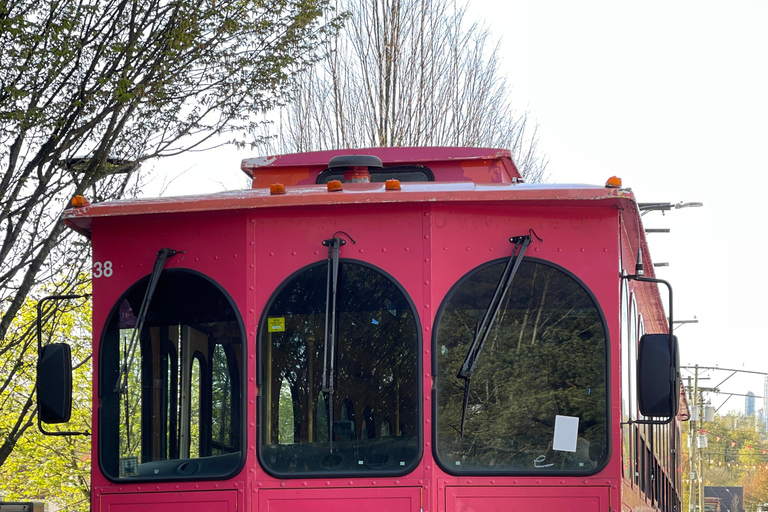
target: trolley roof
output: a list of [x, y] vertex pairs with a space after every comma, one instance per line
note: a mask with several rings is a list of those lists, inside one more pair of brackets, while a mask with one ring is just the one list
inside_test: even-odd
[[[332, 204], [417, 202], [488, 202], [507, 201], [519, 204], [551, 205], [572, 202], [579, 204], [601, 202], [638, 212], [631, 190], [588, 185], [552, 184], [524, 184], [509, 151], [503, 149], [427, 147], [423, 148], [376, 148], [326, 151], [245, 159], [240, 168], [254, 180], [252, 189], [197, 195], [112, 201], [67, 210], [62, 218], [66, 225], [90, 237], [92, 218], [211, 211], [227, 211], [259, 208]], [[330, 191], [326, 183], [316, 183], [331, 159], [341, 155], [372, 155], [381, 159], [385, 171], [417, 169], [428, 169], [435, 181], [401, 181], [399, 190], [391, 190], [383, 183], [343, 183], [341, 190]], [[277, 194], [269, 188], [275, 182], [284, 185], [285, 193]]]
[[521, 205], [564, 206], [570, 202], [572, 206], [603, 205], [638, 211], [631, 190], [587, 185], [543, 184], [478, 184], [470, 182], [447, 183], [429, 182], [402, 182], [399, 190], [388, 190], [385, 183], [345, 183], [342, 190], [329, 192], [326, 185], [305, 185], [287, 186], [284, 194], [272, 194], [269, 188], [250, 189], [201, 195], [111, 201], [67, 210], [63, 217], [65, 224], [84, 235], [90, 236], [92, 218], [148, 215], [213, 211], [227, 211], [277, 207], [355, 204], [435, 202], [507, 202]]
[[[630, 189], [578, 184], [524, 184], [508, 150], [477, 148], [374, 148], [372, 149], [329, 151], [243, 160], [242, 170], [253, 177], [253, 188], [212, 194], [113, 201], [68, 209], [62, 217], [66, 225], [90, 238], [93, 218], [101, 218], [250, 210], [263, 208], [306, 207], [325, 205], [346, 205], [412, 203], [477, 203], [537, 207], [541, 206], [576, 207], [594, 206], [615, 208], [621, 213], [622, 223], [633, 254], [640, 250], [647, 276], [655, 275], [635, 196]], [[381, 182], [359, 183], [343, 183], [341, 190], [331, 191], [326, 183], [316, 183], [332, 157], [351, 154], [372, 155], [380, 158], [385, 169], [397, 166], [428, 167], [434, 176], [434, 181], [402, 181], [394, 191]], [[655, 292], [652, 300], [660, 318], [664, 318], [663, 307]], [[269, 185], [280, 182], [285, 193], [275, 193]]]
[[[528, 184], [523, 182], [508, 150], [481, 148], [377, 148], [315, 152], [243, 160], [241, 169], [254, 178], [253, 188], [211, 194], [112, 201], [68, 209], [62, 218], [67, 226], [90, 238], [93, 218], [141, 216], [288, 207], [308, 207], [324, 205], [461, 202], [526, 206], [592, 206], [613, 207], [621, 211], [627, 235], [642, 252], [647, 274], [653, 276], [653, 269], [637, 204], [631, 189], [579, 184]], [[391, 190], [382, 182], [360, 183], [343, 183], [341, 190], [331, 191], [325, 183], [315, 183], [332, 157], [351, 154], [376, 156], [381, 159], [384, 169], [406, 166], [429, 168], [434, 176], [434, 181], [402, 181], [398, 190]], [[269, 187], [277, 181], [284, 186], [285, 193], [274, 193]]]

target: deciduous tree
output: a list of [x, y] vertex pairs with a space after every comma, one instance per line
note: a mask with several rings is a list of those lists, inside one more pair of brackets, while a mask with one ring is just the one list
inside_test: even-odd
[[[67, 510], [89, 511], [90, 479], [90, 438], [86, 436], [45, 436], [37, 428], [29, 428], [0, 468], [0, 496], [7, 501], [22, 501], [35, 500], [67, 505]], [[68, 342], [72, 350], [74, 366], [73, 379], [74, 402], [72, 419], [65, 430], [89, 432], [91, 428], [91, 312], [89, 301], [81, 299], [64, 304], [59, 308], [50, 310], [43, 333], [43, 342]], [[13, 384], [0, 390], [0, 406], [5, 410], [15, 410], [25, 405], [27, 398], [35, 388], [34, 370], [36, 359], [35, 350], [17, 350], [16, 357], [3, 358], [4, 369], [22, 362], [24, 369], [17, 371]], [[28, 297], [11, 326], [10, 335], [17, 336], [16, 329], [29, 330], [36, 322], [36, 301]], [[4, 414], [0, 416], [0, 433], [12, 430], [19, 419], [18, 415]], [[49, 425], [49, 430], [57, 429]]]
[[[254, 114], [273, 108], [284, 95], [291, 77], [313, 60], [313, 51], [324, 34], [337, 27], [327, 0], [195, 0], [0, 0], [0, 231], [0, 356], [7, 371], [0, 373], [0, 389], [11, 389], [28, 369], [24, 362], [31, 345], [32, 329], [11, 327], [28, 297], [36, 297], [39, 282], [60, 283], [50, 293], [64, 293], [78, 285], [90, 258], [85, 242], [68, 238], [59, 217], [73, 195], [86, 193], [93, 201], [121, 197], [137, 186], [136, 171], [144, 160], [203, 148], [215, 135], [246, 133], [254, 129]], [[4, 404], [0, 413], [6, 428], [0, 434], [0, 466], [4, 463], [26, 430], [33, 424], [34, 409], [31, 395], [21, 393], [12, 408]]]
[[526, 114], [515, 111], [510, 100], [510, 88], [500, 69], [498, 47], [491, 44], [489, 31], [467, 19], [465, 9], [445, 0], [346, 0], [339, 7], [350, 15], [342, 32], [326, 42], [323, 60], [300, 76], [292, 102], [283, 109], [278, 122], [271, 130], [272, 139], [260, 144], [261, 153], [278, 153], [317, 150], [387, 146], [462, 146], [510, 148], [521, 171], [530, 182], [544, 179], [547, 161], [539, 149], [536, 127], [530, 124]]

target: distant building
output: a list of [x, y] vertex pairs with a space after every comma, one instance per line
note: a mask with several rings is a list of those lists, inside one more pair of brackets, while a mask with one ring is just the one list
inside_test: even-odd
[[745, 415], [748, 417], [754, 416], [756, 411], [755, 406], [755, 394], [749, 390], [745, 399]]
[[763, 421], [764, 431], [768, 433], [768, 375], [764, 377], [763, 394]]

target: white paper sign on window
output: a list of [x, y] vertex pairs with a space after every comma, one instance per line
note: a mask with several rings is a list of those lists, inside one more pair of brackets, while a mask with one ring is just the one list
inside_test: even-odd
[[559, 451], [576, 452], [577, 444], [579, 418], [575, 417], [556, 415], [554, 433], [553, 450]]

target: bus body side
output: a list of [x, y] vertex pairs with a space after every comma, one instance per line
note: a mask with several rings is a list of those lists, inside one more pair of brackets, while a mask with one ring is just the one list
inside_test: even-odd
[[[665, 332], [666, 322], [657, 289], [620, 278], [634, 266], [638, 247], [647, 251], [637, 212], [631, 193], [611, 188], [523, 185], [506, 178], [499, 183], [403, 183], [400, 190], [387, 190], [382, 183], [344, 183], [342, 192], [328, 192], [323, 185], [296, 184], [280, 196], [261, 188], [240, 193], [106, 205], [72, 213], [68, 221], [92, 237], [94, 268], [94, 321], [93, 510], [222, 510], [330, 511], [348, 507], [419, 512], [498, 509], [575, 510], [676, 510], [679, 493], [679, 423], [654, 428], [626, 424], [636, 406], [632, 384], [637, 342], [642, 332]], [[164, 264], [145, 316], [140, 312], [160, 249], [178, 250]], [[498, 285], [507, 265], [514, 266], [522, 239], [528, 242], [508, 287]], [[476, 176], [478, 165], [492, 177], [501, 164], [490, 158], [472, 164]], [[496, 311], [492, 306], [497, 290], [504, 295]], [[486, 331], [482, 326], [485, 315], [495, 315]]]

